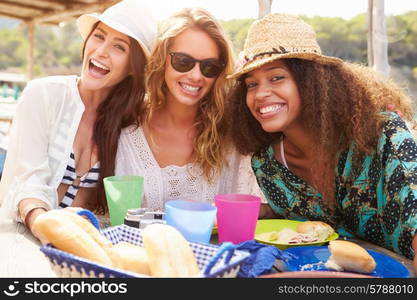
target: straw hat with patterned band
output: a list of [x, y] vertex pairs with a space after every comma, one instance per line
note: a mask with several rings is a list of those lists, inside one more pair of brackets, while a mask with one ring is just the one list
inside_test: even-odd
[[145, 0], [124, 0], [108, 8], [101, 14], [94, 13], [81, 15], [77, 20], [77, 25], [82, 38], [85, 40], [90, 33], [94, 24], [99, 21], [103, 23], [117, 31], [129, 36], [138, 41], [146, 56], [149, 57], [157, 32], [157, 22], [152, 16], [151, 12], [145, 4]]
[[333, 64], [343, 62], [338, 58], [321, 55], [321, 50], [316, 39], [316, 34], [312, 27], [296, 16], [284, 14], [269, 14], [263, 18], [254, 22], [249, 29], [243, 50], [240, 54], [236, 66], [235, 72], [227, 77], [230, 78], [236, 78], [277, 59], [290, 58], [296, 58], [319, 61], [323, 63]]

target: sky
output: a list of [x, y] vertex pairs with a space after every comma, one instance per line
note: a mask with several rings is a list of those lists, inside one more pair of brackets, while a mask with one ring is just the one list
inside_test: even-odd
[[[146, 1], [154, 13], [155, 18], [159, 20], [164, 19], [179, 9], [186, 7], [203, 7], [219, 19], [224, 20], [247, 18], [258, 18], [258, 0], [151, 0]], [[368, 0], [273, 0], [271, 9], [273, 13], [283, 13], [307, 15], [309, 17], [315, 16], [336, 17], [340, 17], [347, 19], [367, 11]], [[385, 0], [385, 15], [397, 15], [412, 10], [417, 10], [417, 0]]]

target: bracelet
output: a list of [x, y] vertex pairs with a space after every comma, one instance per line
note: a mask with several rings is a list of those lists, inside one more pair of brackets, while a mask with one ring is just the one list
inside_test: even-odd
[[29, 213], [33, 210], [39, 208], [41, 208], [48, 212], [49, 208], [46, 203], [41, 203], [37, 202], [39, 203], [32, 203], [25, 206], [20, 213], [20, 217], [25, 225], [27, 225], [26, 222], [26, 218]]

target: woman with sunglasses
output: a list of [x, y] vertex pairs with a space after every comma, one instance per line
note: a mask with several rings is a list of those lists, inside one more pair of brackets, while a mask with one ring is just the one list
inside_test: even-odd
[[0, 202], [4, 202], [1, 209], [11, 217], [26, 224], [29, 230], [37, 216], [50, 209], [70, 207], [81, 207], [89, 209], [100, 215], [105, 215], [108, 211], [102, 179], [114, 174], [115, 159], [119, 135], [122, 128], [137, 123], [144, 105], [145, 86], [144, 79], [144, 71], [148, 55], [157, 31], [157, 24], [143, 5], [133, 0], [124, 0], [109, 8], [102, 14], [84, 14], [77, 21], [77, 25], [84, 42], [82, 55], [83, 59], [81, 76], [53, 76], [30, 81], [25, 89], [19, 102], [13, 123], [5, 166], [0, 188]]
[[144, 121], [139, 128], [131, 127], [123, 130], [120, 139], [116, 165], [116, 174], [125, 175], [143, 175], [145, 181], [143, 206], [153, 210], [163, 210], [165, 201], [176, 199], [212, 202], [216, 194], [236, 192], [247, 193], [259, 193], [256, 181], [251, 171], [248, 156], [245, 160], [232, 149], [227, 139], [226, 121], [224, 114], [229, 85], [226, 81], [226, 75], [233, 70], [233, 61], [231, 48], [218, 22], [204, 9], [184, 9], [175, 14], [164, 22], [147, 67], [147, 109], [142, 116]]
[[417, 249], [417, 145], [405, 121], [395, 113], [383, 111], [388, 103], [394, 104], [414, 126], [412, 101], [399, 87], [375, 73], [369, 68], [346, 62], [336, 58], [322, 55], [313, 28], [299, 18], [291, 15], [271, 14], [256, 22], [249, 28], [241, 63], [231, 78], [239, 78], [232, 104], [231, 121], [240, 127], [233, 126], [233, 136], [236, 147], [244, 154], [253, 153], [252, 167], [268, 203], [262, 206], [261, 217], [271, 216], [299, 220], [320, 220], [333, 225], [340, 233], [350, 236], [355, 236], [391, 250], [413, 260], [417, 271], [417, 259], [414, 253]]

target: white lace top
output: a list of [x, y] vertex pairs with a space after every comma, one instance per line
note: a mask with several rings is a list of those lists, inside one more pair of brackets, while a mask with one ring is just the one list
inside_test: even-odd
[[228, 167], [223, 169], [221, 173], [212, 183], [208, 183], [201, 174], [200, 168], [193, 164], [188, 164], [184, 166], [180, 166], [172, 165], [162, 168], [158, 164], [146, 139], [142, 127], [136, 128], [133, 126], [123, 129], [120, 138], [116, 160], [115, 175], [139, 175], [144, 177], [144, 197], [142, 201], [142, 207], [146, 207], [150, 209], [164, 211], [164, 202], [175, 199], [190, 200], [213, 203], [215, 194], [230, 193], [240, 193], [257, 195], [264, 199], [250, 165], [250, 156], [241, 156], [235, 151], [231, 151], [228, 155]]

